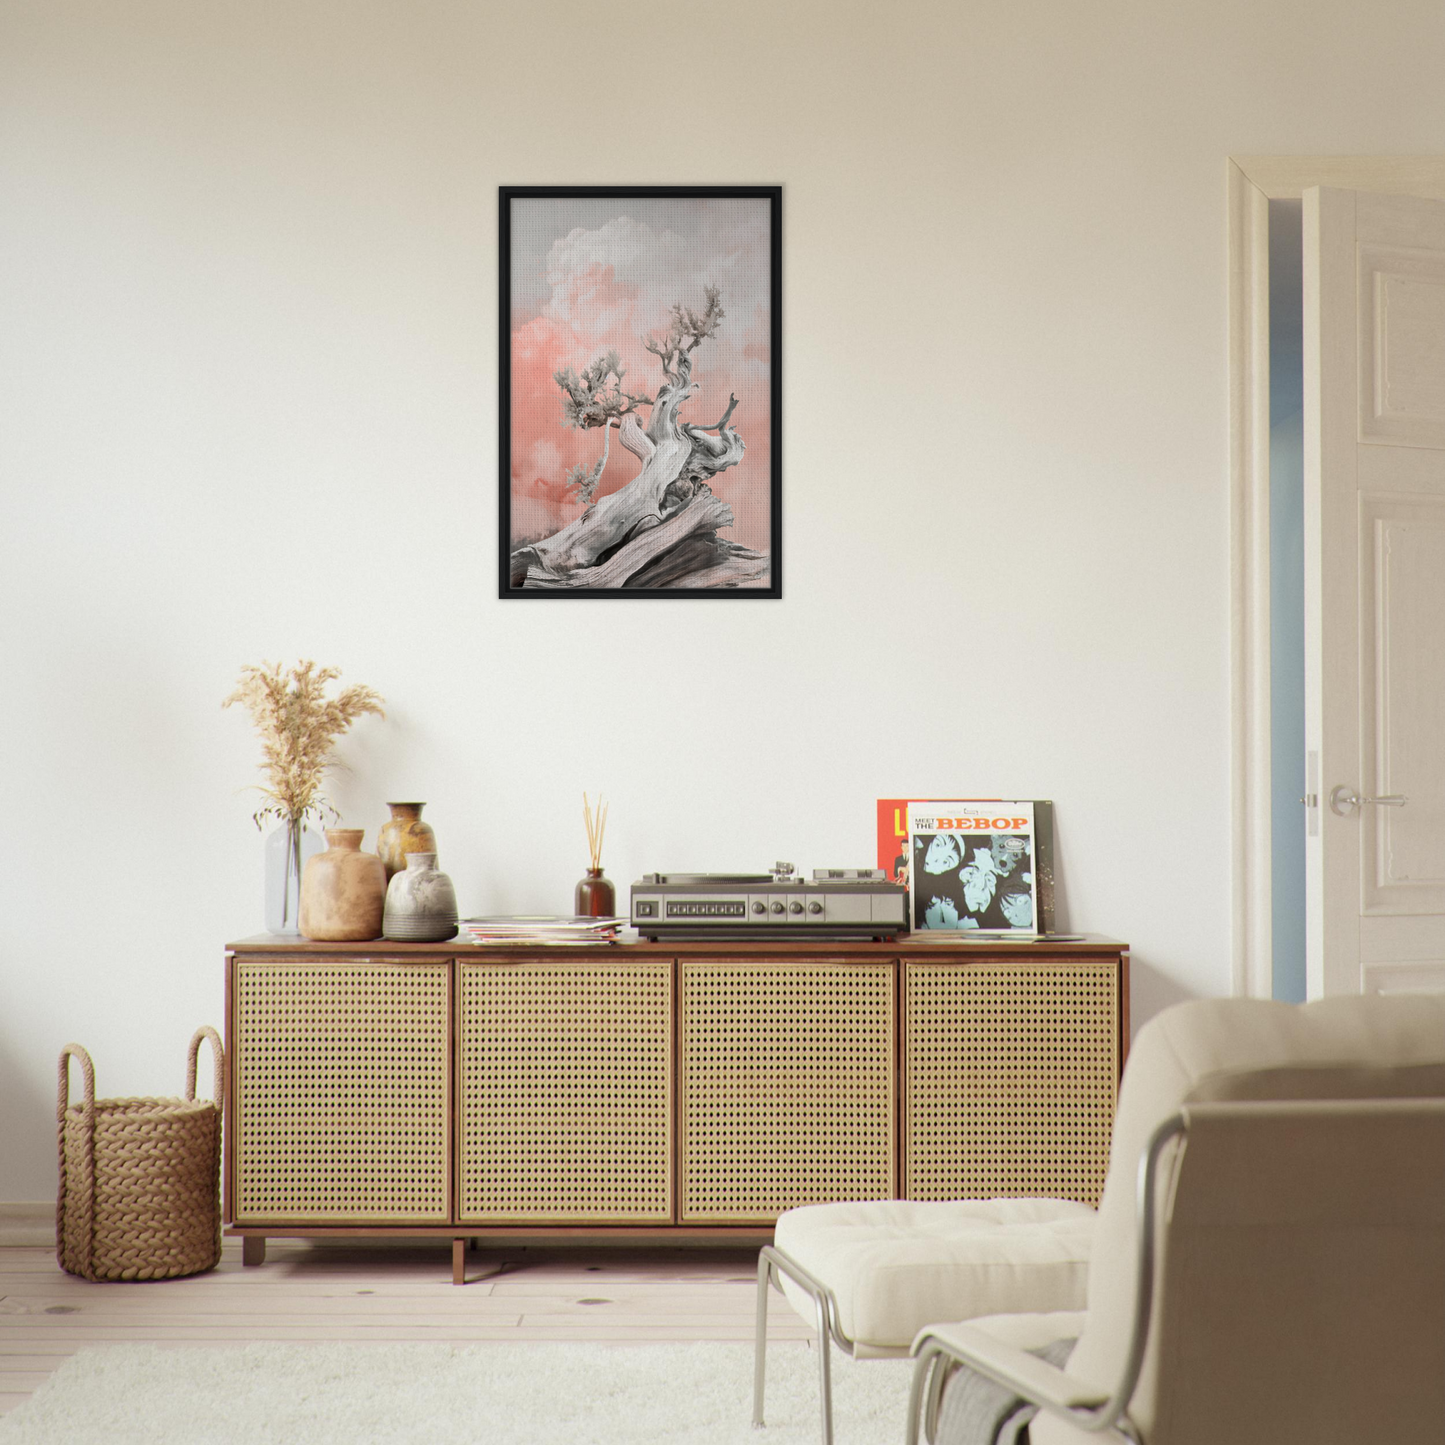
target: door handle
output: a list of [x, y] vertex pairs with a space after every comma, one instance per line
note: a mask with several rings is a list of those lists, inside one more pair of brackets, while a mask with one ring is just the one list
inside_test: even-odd
[[1346, 785], [1338, 785], [1332, 790], [1329, 800], [1332, 811], [1341, 816], [1347, 816], [1356, 809], [1362, 806], [1404, 807], [1409, 799], [1404, 795], [1385, 795], [1378, 797], [1364, 797]]

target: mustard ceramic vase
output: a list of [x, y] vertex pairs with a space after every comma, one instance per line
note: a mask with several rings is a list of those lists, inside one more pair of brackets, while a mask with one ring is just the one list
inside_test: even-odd
[[387, 880], [406, 867], [406, 855], [413, 853], [437, 853], [435, 833], [429, 824], [421, 820], [421, 813], [426, 804], [418, 802], [388, 802], [391, 819], [383, 825], [378, 835], [377, 852], [384, 866]]
[[334, 829], [325, 831], [328, 849], [307, 861], [302, 879], [299, 925], [302, 936], [315, 941], [363, 941], [381, 937], [386, 886], [385, 870], [378, 856], [360, 851], [364, 829]]

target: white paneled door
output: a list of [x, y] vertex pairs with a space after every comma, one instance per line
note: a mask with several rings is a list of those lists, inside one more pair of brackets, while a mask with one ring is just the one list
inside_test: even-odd
[[1309, 995], [1445, 989], [1445, 202], [1317, 187], [1304, 193], [1307, 775], [1310, 797], [1307, 861]]

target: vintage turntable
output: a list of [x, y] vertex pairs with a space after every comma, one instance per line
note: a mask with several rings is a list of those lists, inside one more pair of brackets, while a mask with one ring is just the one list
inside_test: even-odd
[[767, 874], [647, 874], [632, 886], [630, 922], [646, 937], [655, 940], [706, 939], [785, 939], [799, 936], [891, 939], [907, 927], [907, 892], [903, 886], [888, 882], [883, 871], [872, 869], [819, 869], [809, 881], [794, 876], [793, 864], [779, 863]]

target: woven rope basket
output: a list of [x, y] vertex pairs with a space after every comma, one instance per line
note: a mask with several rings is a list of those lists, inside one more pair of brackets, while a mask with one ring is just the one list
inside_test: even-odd
[[[93, 1280], [148, 1280], [194, 1274], [214, 1267], [220, 1259], [221, 1229], [219, 1194], [220, 1147], [225, 1081], [222, 1043], [215, 1030], [202, 1026], [190, 1041], [185, 1096], [95, 1099], [94, 1067], [85, 1048], [68, 1043], [60, 1054], [58, 1103], [59, 1189], [57, 1204], [57, 1259], [63, 1270]], [[199, 1046], [204, 1038], [211, 1042], [215, 1070], [214, 1101], [195, 1098]], [[84, 1101], [69, 1103], [69, 1058], [80, 1060], [84, 1085]]]

